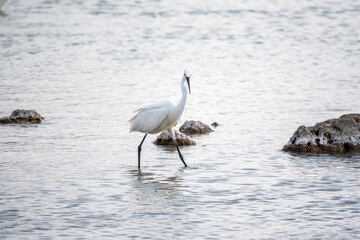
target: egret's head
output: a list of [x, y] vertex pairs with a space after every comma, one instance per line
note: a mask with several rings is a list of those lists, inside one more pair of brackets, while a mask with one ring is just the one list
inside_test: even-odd
[[184, 71], [184, 76], [188, 84], [189, 89], [189, 93], [191, 94], [190, 87], [190, 78], [192, 75], [190, 71], [186, 69]]

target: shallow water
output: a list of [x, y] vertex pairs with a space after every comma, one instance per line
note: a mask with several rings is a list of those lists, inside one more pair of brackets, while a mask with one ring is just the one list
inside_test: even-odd
[[[356, 1], [220, 1], [216, 3], [207, 1], [186, 2], [180, 1], [32, 1], [10, 0], [3, 8], [6, 17], [0, 17], [0, 116], [8, 115], [16, 108], [35, 109], [46, 118], [41, 125], [0, 125], [0, 238], [7, 238], [138, 238], [175, 239], [206, 238], [335, 239], [354, 239], [360, 236], [360, 154], [337, 155], [291, 154], [282, 152], [281, 148], [299, 125], [310, 125], [351, 112], [360, 112], [360, 4]], [[143, 135], [129, 132], [128, 120], [139, 106], [165, 99], [180, 100], [180, 81], [184, 68], [192, 69], [191, 91], [182, 119], [196, 119], [209, 124], [215, 121], [221, 123], [212, 134], [193, 137], [198, 145], [180, 148], [189, 168], [184, 169], [175, 149], [152, 144], [156, 136], [149, 136], [143, 146], [142, 173], [137, 172], [137, 147]]]

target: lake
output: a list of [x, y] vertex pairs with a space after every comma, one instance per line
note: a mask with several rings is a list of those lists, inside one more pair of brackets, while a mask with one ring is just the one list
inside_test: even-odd
[[[10, 115], [14, 109], [36, 109], [45, 119], [41, 125], [0, 125], [0, 239], [107, 239], [356, 239], [360, 237], [360, 154], [327, 155], [323, 154], [293, 154], [280, 151], [299, 125], [310, 125], [346, 114], [360, 111], [360, 5], [358, 1], [246, 1], [123, 1], [107, 0], [89, 1], [9, 0], [2, 8], [4, 14], [0, 18], [0, 116]], [[192, 137], [197, 145], [180, 148], [189, 167], [184, 168], [175, 148], [153, 145], [156, 135], [149, 135], [142, 146], [142, 172], [137, 172], [137, 147], [143, 137], [143, 133], [129, 133], [129, 119], [140, 106], [166, 99], [178, 102], [181, 96], [180, 82], [185, 68], [192, 69], [191, 91], [178, 128], [186, 120], [199, 120], [208, 124], [216, 121], [220, 124], [211, 134]]]

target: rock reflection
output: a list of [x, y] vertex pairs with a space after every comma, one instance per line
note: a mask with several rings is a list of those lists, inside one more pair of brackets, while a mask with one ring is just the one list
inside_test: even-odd
[[288, 161], [292, 164], [294, 172], [294, 176], [299, 180], [308, 182], [319, 181], [319, 180], [323, 181], [327, 184], [333, 185], [335, 183], [330, 181], [330, 180], [338, 177], [339, 181], [353, 181], [354, 174], [357, 174], [360, 168], [360, 156], [358, 153], [336, 154], [327, 154], [293, 153], [288, 156]]
[[[160, 145], [156, 147], [158, 148], [158, 149], [165, 152], [170, 153], [176, 153], [176, 155], [174, 155], [174, 158], [178, 158], [177, 150], [175, 146], [173, 145]], [[183, 153], [183, 151], [185, 151], [190, 147], [192, 146], [190, 145], [188, 146], [179, 146], [180, 151]], [[179, 160], [181, 164], [181, 160], [179, 158]], [[186, 162], [186, 159], [185, 160]]]

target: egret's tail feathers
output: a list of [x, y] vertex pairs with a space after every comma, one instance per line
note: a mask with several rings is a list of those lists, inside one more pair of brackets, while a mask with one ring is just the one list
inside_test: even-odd
[[131, 125], [129, 132], [130, 133], [134, 131], [135, 132], [137, 132], [137, 130], [134, 130], [132, 126]]
[[[134, 132], [134, 124], [131, 124], [129, 132], [130, 134], [133, 130]], [[135, 115], [133, 118], [136, 117]], [[130, 119], [133, 121], [135, 120]], [[130, 121], [129, 120], [129, 122], [130, 122]]]
[[139, 108], [141, 109], [139, 109], [133, 112], [137, 112], [137, 114], [136, 114], [127, 122], [132, 123], [133, 123], [137, 117], [143, 110], [144, 109]]
[[130, 120], [128, 120], [129, 123], [133, 123], [135, 120], [138, 114], [134, 115]]

